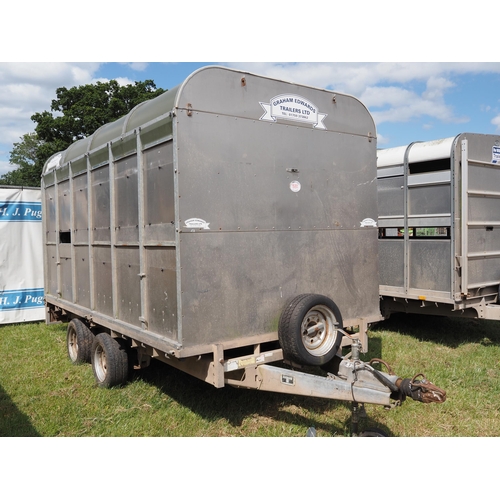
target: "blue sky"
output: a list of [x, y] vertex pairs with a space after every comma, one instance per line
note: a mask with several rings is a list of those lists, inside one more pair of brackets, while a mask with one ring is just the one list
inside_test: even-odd
[[491, 1], [477, 0], [466, 9], [433, 0], [420, 0], [418, 7], [398, 1], [341, 3], [313, 0], [297, 7], [283, 0], [256, 0], [235, 10], [234, 2], [222, 0], [200, 3], [168, 3], [152, 0], [140, 8], [117, 8], [114, 2], [90, 0], [75, 14], [60, 8], [61, 0], [48, 0], [31, 5], [27, 16], [25, 4], [9, 2], [2, 9], [2, 18], [23, 21], [4, 23], [0, 32], [0, 115], [0, 176], [14, 167], [7, 162], [13, 145], [24, 134], [35, 130], [30, 117], [36, 112], [47, 111], [58, 87], [71, 87], [113, 78], [124, 84], [152, 78], [159, 87], [170, 88], [181, 82], [195, 69], [208, 64], [218, 64], [353, 95], [361, 100], [373, 114], [377, 128], [379, 147], [401, 146], [413, 141], [450, 137], [462, 132], [500, 134], [500, 64], [498, 56], [498, 31]]
[[413, 141], [429, 140], [450, 137], [462, 132], [488, 133], [500, 135], [500, 63], [461, 63], [415, 62], [407, 63], [373, 62], [365, 63], [331, 62], [273, 63], [207, 61], [203, 62], [149, 63], [40, 63], [0, 63], [0, 175], [14, 168], [7, 162], [13, 145], [23, 134], [34, 131], [34, 123], [29, 119], [33, 113], [49, 110], [56, 88], [63, 86], [68, 87], [116, 78], [122, 85], [152, 78], [158, 87], [171, 88], [180, 83], [193, 71], [208, 64], [218, 64], [296, 82], [347, 93], [357, 97], [369, 108], [376, 121], [379, 147], [393, 147], [407, 144]]

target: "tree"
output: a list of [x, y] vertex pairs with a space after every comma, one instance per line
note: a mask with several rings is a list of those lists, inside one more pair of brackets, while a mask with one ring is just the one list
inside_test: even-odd
[[[42, 143], [34, 132], [22, 135], [21, 142], [14, 143], [9, 159], [10, 164], [17, 165], [17, 168], [3, 175], [0, 179], [0, 184], [15, 186], [40, 186], [40, 171], [37, 165], [37, 153]], [[35, 179], [36, 183], [32, 184]]]
[[133, 85], [120, 86], [115, 79], [105, 83], [100, 82], [69, 88], [61, 87], [56, 90], [56, 99], [51, 102], [51, 111], [36, 112], [31, 118], [36, 124], [35, 134], [24, 134], [20, 143], [16, 143], [10, 155], [10, 162], [15, 165], [20, 165], [17, 169], [0, 177], [0, 184], [32, 186], [40, 186], [40, 180], [43, 167], [47, 159], [54, 154], [65, 149], [75, 141], [90, 135], [103, 125], [113, 121], [128, 113], [138, 104], [162, 94], [165, 90], [157, 87], [152, 80], [137, 82]]

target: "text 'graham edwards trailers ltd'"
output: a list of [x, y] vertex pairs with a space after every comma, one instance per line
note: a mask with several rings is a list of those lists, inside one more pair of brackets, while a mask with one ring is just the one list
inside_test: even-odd
[[[359, 403], [398, 404], [408, 395], [420, 401], [444, 401], [444, 393], [424, 379], [404, 379], [379, 371], [358, 359], [368, 323], [380, 319], [377, 247], [376, 131], [372, 117], [363, 104], [350, 96], [219, 67], [207, 67], [193, 73], [181, 85], [137, 106], [128, 114], [50, 158], [42, 176], [47, 321], [68, 320], [68, 353], [73, 362], [91, 360], [96, 380], [100, 386], [119, 385], [126, 380], [129, 357], [138, 368], [156, 358], [221, 388], [225, 385], [353, 401], [353, 412]], [[282, 362], [303, 366], [328, 366], [327, 377], [285, 368]], [[340, 357], [343, 336], [353, 341], [352, 357]], [[358, 327], [357, 335], [343, 330]]]
[[379, 230], [380, 288], [382, 313], [386, 317], [397, 311], [448, 316], [458, 316], [500, 320], [499, 292], [500, 278], [500, 136], [480, 134], [462, 133], [455, 137], [427, 142], [416, 142], [406, 146], [378, 151]]

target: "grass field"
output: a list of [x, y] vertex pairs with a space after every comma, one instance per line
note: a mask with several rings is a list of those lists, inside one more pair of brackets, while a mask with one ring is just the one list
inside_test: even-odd
[[[66, 325], [31, 324], [0, 326], [0, 436], [67, 436], [166, 436], [258, 436], [303, 437], [310, 426], [315, 427], [319, 437], [350, 435], [350, 404], [326, 400], [230, 388], [216, 389], [209, 385], [159, 362], [153, 362], [148, 369], [134, 372], [129, 383], [123, 388], [97, 389], [90, 365], [73, 366], [67, 357], [65, 340]], [[391, 319], [372, 327], [369, 333], [370, 350], [362, 359], [381, 358], [388, 362], [399, 376], [409, 377], [422, 372], [433, 382], [447, 391], [447, 402], [427, 405], [408, 400], [399, 408], [389, 410], [373, 405], [366, 405], [367, 418], [360, 423], [362, 428], [379, 427], [391, 436], [500, 436], [500, 325], [495, 322], [395, 314]]]

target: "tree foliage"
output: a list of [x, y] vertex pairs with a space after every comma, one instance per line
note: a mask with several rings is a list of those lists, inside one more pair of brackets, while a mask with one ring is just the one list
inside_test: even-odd
[[138, 104], [162, 94], [165, 90], [157, 88], [152, 80], [137, 82], [133, 85], [120, 86], [115, 79], [105, 83], [100, 82], [69, 88], [61, 87], [56, 90], [56, 97], [51, 104], [51, 111], [36, 112], [31, 118], [36, 124], [35, 133], [24, 135], [19, 143], [15, 143], [10, 155], [10, 163], [19, 167], [0, 178], [0, 184], [32, 186], [40, 186], [40, 179], [43, 167], [47, 159], [54, 154], [64, 150], [76, 140], [89, 136], [104, 124], [114, 121], [129, 112]]
[[[37, 166], [37, 153], [42, 143], [38, 138], [36, 133], [29, 133], [23, 135], [20, 142], [14, 143], [10, 156], [9, 161], [11, 165], [15, 165], [18, 167], [3, 175], [0, 179], [0, 184], [15, 186], [40, 186], [40, 172]], [[32, 184], [35, 178], [37, 184]]]

